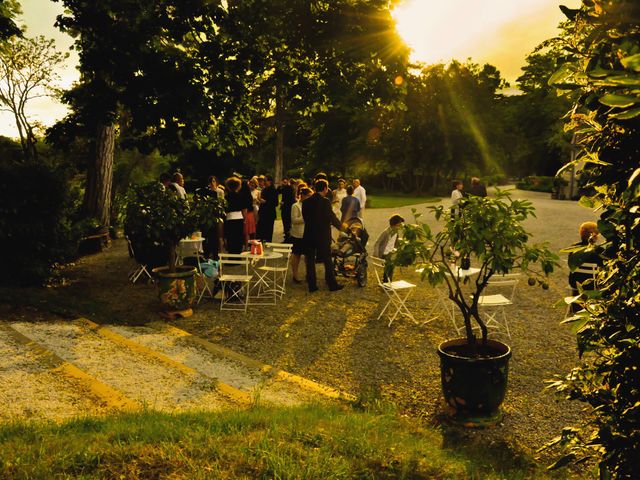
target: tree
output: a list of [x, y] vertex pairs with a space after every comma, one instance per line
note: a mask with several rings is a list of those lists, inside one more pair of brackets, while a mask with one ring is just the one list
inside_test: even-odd
[[5, 40], [15, 36], [20, 36], [22, 32], [15, 22], [15, 17], [21, 13], [20, 5], [17, 0], [0, 0], [0, 40]]
[[275, 142], [275, 176], [278, 181], [284, 172], [285, 128], [296, 132], [301, 127], [308, 132], [311, 140], [322, 135], [323, 120], [345, 118], [338, 110], [351, 114], [387, 101], [394, 93], [393, 79], [406, 70], [408, 52], [397, 36], [387, 1], [376, 0], [312, 2], [299, 0], [244, 0], [229, 2], [229, 15], [220, 28], [232, 45], [240, 45], [237, 57], [247, 59], [251, 76], [247, 78], [245, 106], [251, 105], [258, 125], [266, 125], [272, 130]]
[[533, 174], [542, 175], [554, 175], [566, 161], [569, 155], [571, 135], [564, 132], [564, 117], [570, 106], [570, 101], [563, 96], [557, 96], [554, 87], [548, 85], [548, 79], [558, 67], [563, 55], [562, 51], [557, 45], [558, 40], [544, 42], [525, 58], [527, 63], [522, 69], [522, 74], [517, 80], [518, 87], [523, 93], [505, 98], [501, 108], [510, 132], [515, 138], [510, 142], [508, 170], [510, 174], [521, 176]]
[[[124, 146], [137, 148], [146, 153], [158, 148], [161, 153], [176, 153], [187, 142], [214, 145], [221, 149], [247, 141], [249, 134], [244, 119], [231, 116], [235, 111], [234, 94], [244, 78], [245, 70], [231, 53], [220, 50], [219, 26], [226, 14], [221, 2], [202, 0], [185, 1], [175, 0], [108, 0], [97, 2], [86, 0], [62, 0], [67, 13], [58, 17], [57, 27], [75, 37], [75, 47], [79, 52], [80, 83], [62, 97], [72, 107], [72, 113], [49, 133], [49, 138], [59, 142], [79, 134], [95, 139], [95, 157], [88, 169], [84, 203], [85, 215], [96, 217], [104, 226], [109, 224], [114, 146], [118, 133]], [[116, 128], [119, 119], [122, 128]]]
[[36, 125], [27, 113], [27, 105], [34, 99], [45, 96], [53, 96], [56, 92], [56, 83], [59, 77], [56, 71], [65, 61], [68, 55], [57, 51], [54, 45], [54, 41], [41, 36], [30, 38], [20, 36], [5, 42], [0, 49], [0, 103], [5, 111], [12, 112], [18, 129], [24, 160], [37, 160], [37, 154], [35, 130]]
[[[575, 163], [584, 162], [583, 175], [593, 194], [580, 200], [583, 204], [601, 211], [598, 227], [604, 238], [604, 262], [591, 291], [582, 291], [579, 302], [584, 309], [571, 319], [577, 332], [581, 363], [554, 385], [570, 399], [584, 402], [592, 407], [593, 420], [582, 429], [567, 428], [550, 444], [561, 443], [569, 446], [569, 451], [555, 466], [594, 455], [599, 461], [601, 479], [636, 479], [640, 468], [640, 292], [640, 171], [637, 164], [640, 156], [640, 12], [638, 1], [620, 0], [598, 1], [584, 0], [578, 9], [561, 8], [570, 20], [565, 25], [565, 62], [548, 81], [563, 91], [571, 92], [574, 102], [568, 127], [577, 134], [581, 150]], [[580, 262], [580, 249], [573, 249], [576, 253], [573, 268]]]

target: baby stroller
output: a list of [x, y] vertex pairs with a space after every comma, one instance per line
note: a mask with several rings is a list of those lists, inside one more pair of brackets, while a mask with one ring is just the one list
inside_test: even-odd
[[332, 246], [332, 259], [336, 276], [341, 275], [348, 278], [355, 278], [360, 287], [366, 286], [367, 280], [367, 255], [366, 246], [369, 236], [360, 218], [353, 218], [346, 222], [348, 227], [346, 232], [340, 232], [339, 236]]

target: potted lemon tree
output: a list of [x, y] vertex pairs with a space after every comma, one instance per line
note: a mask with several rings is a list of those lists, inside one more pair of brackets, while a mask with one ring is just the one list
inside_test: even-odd
[[[456, 417], [464, 423], [494, 421], [500, 417], [499, 408], [506, 392], [508, 366], [511, 350], [507, 344], [488, 338], [488, 329], [479, 308], [479, 299], [493, 276], [521, 271], [529, 275], [529, 284], [548, 288], [547, 277], [557, 264], [558, 257], [544, 244], [529, 245], [529, 236], [521, 222], [535, 215], [532, 204], [525, 200], [513, 200], [508, 192], [498, 190], [495, 197], [472, 197], [462, 200], [460, 213], [451, 212], [443, 206], [430, 207], [437, 221], [443, 222], [443, 229], [435, 234], [413, 209], [416, 223], [405, 225], [403, 237], [399, 241], [390, 261], [392, 265], [403, 266], [414, 265], [422, 271], [422, 279], [435, 286], [444, 284], [449, 300], [455, 304], [464, 321], [465, 337], [444, 341], [437, 349], [441, 360], [441, 375], [443, 391], [446, 403], [455, 410]], [[472, 258], [479, 271], [473, 278], [459, 274], [457, 259]]]
[[127, 195], [125, 214], [125, 232], [131, 241], [138, 262], [151, 266], [158, 279], [159, 296], [161, 301], [163, 313], [178, 313], [183, 316], [187, 316], [191, 313], [190, 308], [195, 297], [195, 267], [177, 265], [177, 248], [181, 239], [189, 236], [195, 231], [207, 231], [223, 219], [224, 203], [213, 196], [195, 195], [189, 200], [181, 199], [175, 192], [165, 189], [160, 183], [154, 182], [146, 185], [132, 186]]

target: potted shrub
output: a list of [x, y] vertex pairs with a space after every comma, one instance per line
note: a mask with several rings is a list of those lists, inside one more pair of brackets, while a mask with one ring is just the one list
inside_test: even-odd
[[179, 312], [183, 316], [190, 315], [190, 308], [196, 293], [194, 276], [197, 270], [193, 266], [177, 266], [177, 248], [181, 239], [189, 236], [195, 231], [206, 231], [222, 219], [224, 208], [223, 202], [212, 196], [195, 195], [191, 201], [180, 199], [176, 193], [165, 189], [160, 183], [155, 182], [148, 184], [131, 187], [127, 195], [125, 218], [125, 232], [131, 241], [138, 262], [154, 267], [153, 272], [158, 276], [159, 296], [165, 312]]
[[[439, 345], [438, 352], [441, 359], [441, 372], [443, 392], [447, 404], [455, 409], [456, 417], [462, 421], [495, 421], [499, 416], [499, 407], [505, 395], [508, 372], [508, 361], [511, 355], [510, 347], [502, 342], [487, 339], [488, 331], [478, 307], [478, 301], [493, 275], [519, 271], [528, 273], [530, 285], [538, 284], [547, 289], [546, 277], [557, 264], [558, 257], [544, 245], [528, 245], [529, 235], [522, 226], [522, 221], [535, 214], [531, 203], [525, 200], [513, 200], [507, 192], [498, 190], [494, 198], [470, 197], [462, 200], [460, 216], [441, 206], [430, 207], [438, 221], [445, 221], [440, 233], [434, 233], [427, 224], [420, 221], [420, 215], [413, 210], [417, 223], [404, 225], [404, 234], [390, 260], [391, 264], [401, 266], [414, 265], [422, 269], [422, 278], [434, 286], [444, 283], [450, 300], [456, 305], [464, 321], [466, 337], [446, 341]], [[471, 258], [480, 270], [473, 278], [460, 276], [457, 272], [458, 260]]]

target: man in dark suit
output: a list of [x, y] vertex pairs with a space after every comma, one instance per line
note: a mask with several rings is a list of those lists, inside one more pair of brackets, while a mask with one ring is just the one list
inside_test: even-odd
[[272, 242], [274, 223], [276, 219], [276, 210], [278, 203], [278, 193], [273, 183], [273, 179], [270, 175], [266, 175], [264, 178], [265, 187], [261, 190], [259, 217], [257, 228], [257, 237], [264, 242]]
[[325, 279], [330, 291], [341, 290], [344, 286], [339, 284], [336, 280], [331, 257], [331, 226], [341, 229], [341, 224], [333, 212], [330, 200], [326, 198], [329, 183], [321, 178], [314, 183], [315, 194], [302, 202], [302, 214], [305, 225], [303, 243], [305, 252], [306, 274], [309, 292], [314, 292], [318, 290], [316, 277], [315, 262], [316, 256], [324, 263], [325, 273]]

